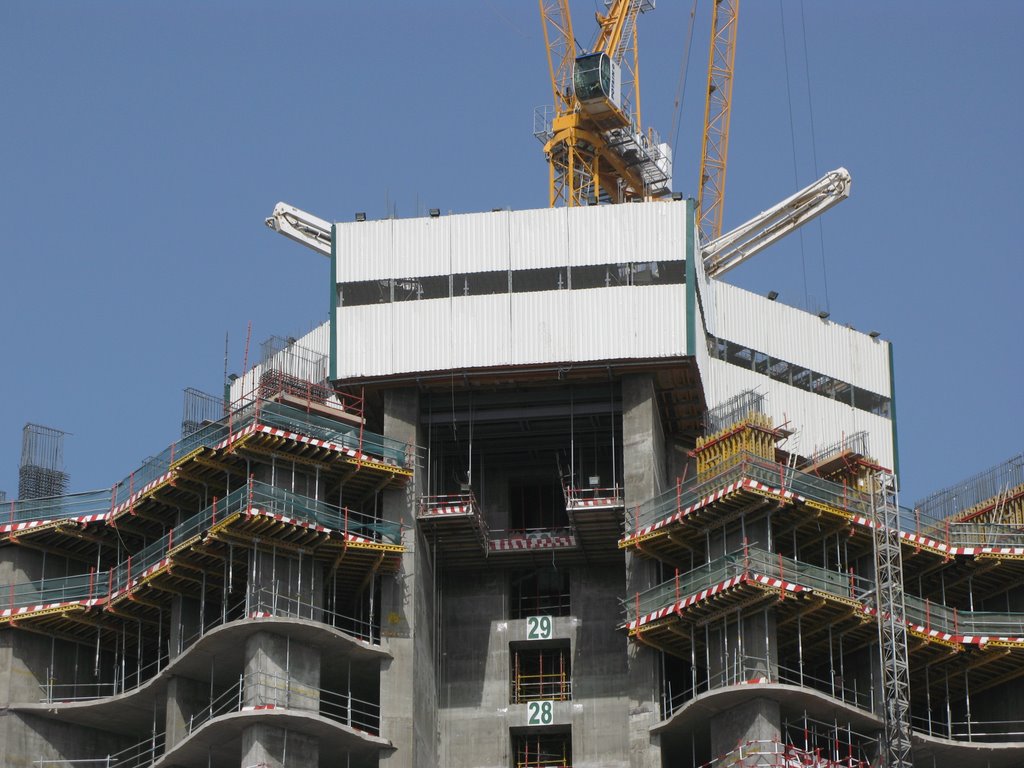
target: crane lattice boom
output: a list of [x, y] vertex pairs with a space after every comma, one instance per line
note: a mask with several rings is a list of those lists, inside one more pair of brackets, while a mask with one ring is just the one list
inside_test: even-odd
[[[650, 199], [667, 195], [671, 189], [671, 151], [651, 132], [646, 134], [640, 129], [639, 90], [635, 75], [638, 57], [635, 17], [655, 6], [653, 0], [614, 0], [607, 3], [607, 14], [598, 14], [598, 34], [592, 50], [578, 55], [567, 0], [539, 0], [545, 39], [554, 106], [536, 113], [534, 133], [543, 143], [549, 166], [549, 204], [583, 205], [599, 201], [618, 202], [637, 197]], [[633, 57], [625, 55], [632, 47]]]

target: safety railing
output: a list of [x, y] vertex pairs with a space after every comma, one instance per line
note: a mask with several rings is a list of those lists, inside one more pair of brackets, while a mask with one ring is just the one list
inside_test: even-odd
[[[186, 739], [204, 725], [224, 715], [251, 710], [282, 709], [301, 712], [310, 712], [371, 735], [378, 735], [381, 709], [377, 703], [357, 699], [348, 692], [339, 692], [303, 685], [293, 679], [263, 672], [239, 675], [238, 681], [220, 691], [201, 709], [190, 717], [185, 729]], [[121, 751], [99, 759], [93, 765], [115, 768], [145, 768], [154, 764], [163, 756], [166, 746], [166, 733], [155, 733], [144, 740]], [[87, 763], [81, 760], [69, 760], [68, 764]]]
[[663, 709], [667, 718], [696, 696], [709, 691], [729, 686], [759, 683], [775, 683], [788, 684], [815, 690], [867, 711], [873, 711], [874, 704], [870, 687], [861, 687], [856, 679], [845, 681], [838, 671], [829, 678], [817, 677], [798, 667], [790, 667], [766, 658], [734, 654], [728, 662], [713, 672], [701, 665], [691, 667], [691, 679], [684, 685], [668, 683], [664, 692]]
[[130, 692], [149, 682], [175, 658], [184, 652], [213, 629], [237, 621], [272, 618], [277, 619], [300, 619], [328, 625], [356, 639], [372, 645], [380, 645], [379, 625], [361, 618], [332, 610], [281, 592], [275, 585], [272, 589], [255, 590], [203, 623], [199, 630], [179, 640], [176, 648], [164, 650], [158, 658], [138, 667], [123, 669], [118, 664], [110, 681], [58, 683], [47, 668], [46, 682], [40, 685], [40, 701], [44, 703], [63, 703], [98, 699]]
[[53, 520], [97, 516], [100, 520], [108, 517], [118, 506], [128, 502], [154, 482], [169, 473], [182, 458], [203, 447], [214, 448], [255, 423], [288, 431], [329, 442], [355, 452], [409, 469], [414, 467], [417, 455], [414, 447], [366, 430], [346, 425], [332, 419], [285, 404], [269, 401], [258, 401], [246, 405], [217, 422], [208, 424], [169, 446], [155, 456], [148, 458], [136, 469], [110, 488], [50, 498], [13, 500], [5, 502], [0, 507], [6, 514], [0, 514], [0, 525], [45, 520]]
[[[872, 516], [872, 501], [870, 495], [849, 486], [796, 470], [788, 466], [769, 461], [748, 453], [739, 454], [731, 465], [712, 478], [679, 481], [675, 487], [641, 504], [625, 516], [626, 535], [634, 535], [638, 531], [670, 517], [729, 485], [744, 479], [760, 482], [771, 488], [794, 493], [810, 501], [817, 502], [870, 520]], [[989, 523], [955, 522], [930, 518], [919, 511], [901, 509], [900, 520], [903, 531], [952, 547], [1024, 547], [1024, 532], [1019, 527]]]
[[993, 720], [989, 721], [974, 719], [960, 721], [950, 719], [948, 710], [940, 708], [936, 717], [928, 717], [917, 715], [911, 717], [912, 727], [917, 731], [931, 735], [958, 741], [993, 743], [1006, 742], [1024, 742], [1024, 720]]
[[209, 704], [190, 717], [186, 731], [190, 735], [211, 720], [224, 714], [253, 709], [277, 708], [313, 712], [341, 724], [375, 735], [379, 732], [380, 714], [379, 704], [355, 698], [348, 692], [341, 692], [304, 685], [293, 678], [262, 672], [253, 672], [240, 675], [237, 681], [210, 700]]
[[489, 529], [488, 536], [489, 541], [493, 543], [499, 543], [516, 541], [529, 545], [550, 547], [567, 546], [574, 538], [575, 534], [573, 529], [569, 527], [561, 527], [557, 528], [523, 528], [501, 529]]
[[552, 673], [522, 674], [517, 676], [513, 683], [512, 690], [512, 703], [520, 703], [533, 700], [553, 700], [566, 701], [572, 699], [571, 688], [571, 680], [563, 673]]
[[861, 599], [870, 593], [873, 585], [866, 579], [850, 573], [842, 573], [802, 562], [757, 548], [747, 547], [742, 551], [726, 555], [685, 573], [678, 573], [672, 578], [622, 601], [627, 623], [664, 607], [673, 605], [686, 597], [734, 577], [745, 575], [762, 575], [847, 598]]
[[165, 733], [154, 733], [145, 740], [102, 758], [54, 760], [36, 760], [33, 764], [45, 768], [141, 768], [151, 765], [157, 761], [164, 751], [165, 743]]
[[262, 424], [292, 431], [334, 443], [353, 450], [359, 451], [405, 468], [412, 468], [414, 455], [407, 444], [360, 428], [345, 426], [332, 419], [278, 403], [268, 402], [263, 404], [258, 414], [258, 421]]
[[907, 621], [930, 630], [934, 629], [955, 636], [1024, 637], [1024, 614], [1020, 613], [981, 611], [962, 611], [912, 595], [905, 595], [905, 614]]
[[[7, 585], [7, 608], [10, 612], [20, 608], [85, 601], [96, 597], [98, 593], [96, 581], [98, 574], [90, 573]], [[100, 578], [106, 579], [106, 571], [100, 573]], [[105, 581], [99, 591], [105, 592]]]
[[400, 524], [379, 520], [363, 513], [334, 506], [250, 479], [247, 483], [238, 487], [221, 500], [215, 499], [210, 506], [172, 529], [110, 570], [8, 585], [8, 608], [13, 609], [57, 602], [71, 602], [113, 596], [130, 588], [153, 568], [168, 559], [173, 551], [208, 530], [219, 521], [237, 512], [265, 511], [286, 516], [303, 522], [320, 524], [344, 535], [356, 535], [375, 542], [398, 544], [401, 540]]
[[831, 756], [829, 750], [819, 747], [808, 750], [776, 740], [752, 740], [738, 746], [733, 750], [701, 765], [697, 768], [870, 768], [871, 763], [868, 757], [856, 757], [852, 754], [844, 757]]
[[571, 594], [567, 592], [548, 592], [536, 594], [514, 594], [510, 600], [510, 619], [521, 619], [533, 616], [551, 615], [556, 616], [566, 616], [571, 614]]
[[586, 509], [592, 507], [602, 508], [607, 507], [617, 507], [623, 505], [623, 497], [622, 488], [618, 486], [604, 488], [594, 487], [584, 487], [580, 488], [564, 487], [564, 493], [567, 509]]
[[471, 491], [455, 494], [448, 494], [426, 495], [420, 497], [418, 513], [419, 517], [435, 517], [460, 514], [467, 514], [479, 517], [481, 512], [473, 493]]
[[76, 518], [107, 515], [111, 508], [111, 489], [102, 489], [54, 497], [8, 500], [0, 503], [0, 525], [11, 525], [38, 520]]

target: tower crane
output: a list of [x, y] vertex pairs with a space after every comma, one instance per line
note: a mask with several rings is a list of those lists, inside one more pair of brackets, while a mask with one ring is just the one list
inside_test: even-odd
[[717, 239], [721, 234], [725, 191], [726, 169], [732, 99], [732, 91], [739, 9], [739, 0], [715, 0], [712, 4], [712, 16], [700, 169], [700, 184], [697, 208], [697, 218], [701, 244]]
[[554, 101], [553, 107], [536, 111], [534, 134], [543, 144], [549, 167], [549, 205], [579, 206], [594, 202], [621, 202], [632, 198], [653, 199], [671, 194], [671, 149], [651, 131], [644, 133], [641, 128], [636, 21], [638, 14], [654, 9], [654, 0], [606, 0], [606, 14], [597, 13], [598, 35], [589, 51], [577, 50], [568, 0], [539, 0]]

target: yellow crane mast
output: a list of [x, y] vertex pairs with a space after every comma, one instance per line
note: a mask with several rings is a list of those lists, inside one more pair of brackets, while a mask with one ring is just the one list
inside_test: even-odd
[[698, 227], [701, 243], [707, 243], [718, 238], [722, 233], [727, 158], [739, 5], [739, 0], [714, 0], [713, 6], [700, 172], [700, 186], [697, 208]]
[[599, 202], [622, 202], [632, 198], [654, 199], [671, 193], [671, 150], [651, 130], [644, 134], [640, 122], [636, 18], [640, 13], [653, 9], [655, 0], [608, 0], [606, 14], [596, 14], [599, 32], [590, 51], [577, 52], [568, 0], [539, 0], [554, 103], [552, 108], [537, 110], [534, 133], [543, 143], [549, 166], [549, 205], [576, 206]]

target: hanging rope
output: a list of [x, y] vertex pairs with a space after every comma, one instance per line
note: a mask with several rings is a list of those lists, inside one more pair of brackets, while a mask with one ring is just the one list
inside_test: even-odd
[[[803, 41], [803, 48], [806, 77], [808, 106], [810, 123], [812, 153], [815, 179], [819, 177], [816, 144], [815, 124], [813, 110], [811, 82], [803, 0], [800, 2], [800, 16]], [[817, 221], [817, 225], [819, 232], [820, 247], [825, 297], [825, 309], [830, 312], [827, 271], [823, 233], [823, 224], [820, 216]]]
[[685, 100], [686, 78], [689, 62], [697, 1], [694, 0], [690, 13], [685, 47], [681, 61], [679, 77], [675, 96], [673, 120], [671, 131], [672, 139], [672, 157], [675, 158], [681, 119], [682, 106]]
[[[795, 137], [795, 132], [788, 60], [788, 53], [785, 29], [785, 23], [783, 1], [779, 0], [783, 49], [786, 76], [787, 96], [789, 111], [792, 156], [794, 175], [794, 186], [799, 189], [799, 181], [797, 167]], [[806, 262], [803, 233], [802, 229], [798, 230], [799, 237], [804, 289], [804, 308], [808, 308], [809, 303]]]

